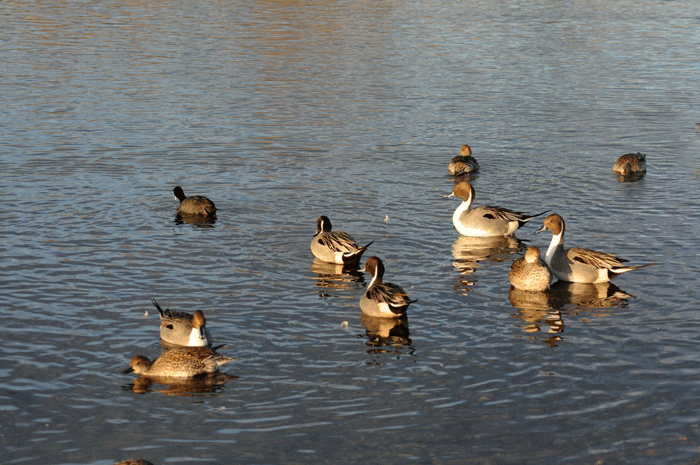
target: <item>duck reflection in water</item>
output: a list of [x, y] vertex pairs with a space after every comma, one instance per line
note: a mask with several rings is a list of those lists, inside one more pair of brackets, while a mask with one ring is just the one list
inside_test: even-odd
[[176, 225], [189, 224], [200, 227], [205, 228], [213, 228], [215, 224], [217, 219], [215, 214], [208, 216], [196, 215], [192, 215], [182, 214], [178, 212], [175, 216], [174, 222]]
[[234, 378], [219, 372], [218, 367], [235, 359], [217, 354], [216, 350], [222, 346], [214, 348], [202, 347], [183, 347], [164, 350], [158, 358], [152, 362], [147, 358], [139, 355], [132, 358], [129, 367], [122, 374], [132, 373], [140, 374], [140, 378], [133, 380], [130, 389], [138, 393], [149, 392], [151, 384], [162, 384], [171, 387], [161, 392], [182, 395], [193, 393], [212, 392], [218, 387], [222, 386], [228, 380]]
[[[368, 354], [373, 355], [382, 354], [409, 355], [413, 355], [414, 349], [411, 345], [410, 333], [407, 316], [405, 314], [397, 318], [384, 318], [371, 316], [363, 313], [361, 316], [361, 324], [365, 327], [367, 340], [365, 344], [370, 347]], [[374, 362], [377, 365], [382, 363]]]
[[509, 256], [517, 253], [525, 248], [522, 241], [513, 236], [481, 237], [473, 237], [460, 235], [455, 241], [452, 248], [455, 261], [452, 265], [460, 272], [459, 283], [453, 289], [464, 296], [471, 291], [475, 281], [469, 278], [478, 268], [483, 267], [478, 262], [492, 262], [496, 263], [508, 260]]
[[598, 283], [573, 283], [562, 281], [557, 281], [551, 287], [549, 293], [549, 305], [553, 307], [562, 309], [566, 306], [574, 306], [581, 309], [623, 308], [627, 306], [629, 299], [633, 297], [610, 282]]
[[359, 268], [359, 264], [336, 264], [324, 262], [315, 257], [311, 266], [311, 272], [317, 275], [311, 278], [316, 281], [316, 285], [319, 289], [319, 298], [324, 299], [331, 297], [339, 297], [333, 294], [333, 291], [343, 291], [360, 287], [365, 281], [364, 274]]
[[[610, 282], [594, 284], [557, 281], [545, 291], [529, 291], [518, 289], [512, 286], [509, 293], [509, 300], [514, 307], [519, 309], [518, 313], [511, 316], [524, 321], [525, 325], [520, 326], [526, 333], [531, 334], [543, 331], [543, 325], [548, 325], [547, 334], [558, 334], [544, 341], [552, 347], [556, 346], [556, 342], [564, 340], [558, 335], [564, 332], [565, 325], [562, 315], [575, 316], [580, 314], [582, 310], [624, 307], [632, 296], [622, 291], [616, 286]], [[607, 313], [594, 313], [595, 316], [607, 316], [611, 314]]]
[[[512, 286], [509, 293], [509, 300], [514, 307], [519, 309], [518, 314], [512, 314], [513, 317], [523, 320], [526, 325], [518, 325], [527, 333], [532, 334], [547, 329], [547, 334], [558, 334], [564, 331], [564, 322], [561, 315], [561, 311], [553, 308], [549, 306], [549, 300], [548, 291], [532, 291], [519, 289]], [[554, 346], [555, 342], [562, 340], [560, 337], [553, 337], [546, 341], [550, 346]], [[543, 323], [548, 327], [542, 328]]]

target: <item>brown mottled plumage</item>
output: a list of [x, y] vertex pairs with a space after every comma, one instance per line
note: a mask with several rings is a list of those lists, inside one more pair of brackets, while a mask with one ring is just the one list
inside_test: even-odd
[[215, 372], [220, 366], [234, 359], [216, 354], [214, 349], [202, 347], [185, 347], [166, 350], [153, 363], [145, 356], [134, 356], [130, 363], [130, 367], [122, 372], [124, 374], [132, 372], [148, 377], [175, 378], [188, 378]]
[[532, 246], [527, 249], [525, 256], [515, 261], [511, 266], [509, 274], [509, 282], [516, 288], [529, 291], [544, 291], [549, 287], [551, 280], [551, 274], [546, 265], [540, 258], [540, 251], [536, 246]]
[[613, 167], [615, 173], [619, 175], [625, 176], [642, 174], [646, 172], [646, 155], [639, 152], [635, 153], [630, 153], [620, 156]]
[[454, 176], [469, 173], [475, 172], [479, 170], [479, 164], [473, 156], [469, 145], [464, 144], [462, 147], [460, 154], [452, 159], [448, 167], [449, 174]]

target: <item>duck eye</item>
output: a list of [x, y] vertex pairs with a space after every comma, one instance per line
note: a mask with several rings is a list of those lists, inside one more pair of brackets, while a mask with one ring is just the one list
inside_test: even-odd
[[171, 330], [175, 329], [174, 328], [172, 324], [169, 324], [165, 326], [167, 327], [167, 328]]

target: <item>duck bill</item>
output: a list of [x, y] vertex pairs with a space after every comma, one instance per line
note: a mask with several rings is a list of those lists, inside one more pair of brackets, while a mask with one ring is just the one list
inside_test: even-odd
[[453, 192], [447, 195], [444, 195], [443, 198], [447, 198], [454, 197], [455, 195], [455, 193]]
[[133, 368], [131, 367], [128, 368], [122, 371], [122, 374], [127, 374], [133, 372]]
[[546, 229], [547, 229], [545, 225], [544, 224], [541, 228], [535, 231], [536, 234], [546, 231]]

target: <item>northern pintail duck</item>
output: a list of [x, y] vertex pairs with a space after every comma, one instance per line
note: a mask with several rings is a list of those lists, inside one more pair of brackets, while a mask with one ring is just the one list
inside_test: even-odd
[[540, 250], [535, 246], [530, 246], [527, 250], [525, 256], [515, 261], [511, 266], [509, 274], [509, 281], [515, 288], [528, 291], [544, 291], [549, 287], [551, 280], [551, 274], [544, 262], [540, 258]]
[[469, 182], [464, 181], [455, 185], [453, 192], [445, 197], [459, 196], [463, 201], [453, 214], [453, 224], [460, 234], [467, 236], [479, 237], [502, 236], [511, 235], [528, 221], [547, 212], [547, 211], [533, 215], [529, 215], [500, 207], [492, 206], [480, 206], [473, 209], [470, 208], [475, 196], [475, 190]]
[[399, 317], [405, 314], [409, 305], [417, 300], [411, 300], [406, 292], [399, 286], [395, 284], [384, 282], [383, 277], [385, 270], [382, 261], [377, 257], [371, 257], [366, 261], [364, 271], [372, 275], [372, 279], [360, 301], [360, 305], [362, 312], [368, 315], [376, 317], [387, 317], [394, 318]]
[[315, 233], [310, 245], [311, 250], [315, 257], [325, 262], [340, 264], [353, 264], [358, 262], [364, 252], [373, 242], [373, 241], [364, 246], [359, 246], [350, 235], [342, 231], [332, 231], [332, 225], [328, 216], [320, 216], [317, 220], [317, 232]]
[[639, 152], [635, 153], [631, 153], [620, 156], [614, 166], [614, 172], [619, 175], [625, 176], [642, 174], [646, 172], [646, 155]]
[[179, 185], [173, 189], [176, 198], [180, 203], [178, 209], [178, 213], [186, 215], [209, 216], [215, 215], [216, 208], [213, 202], [209, 199], [203, 196], [198, 195], [186, 197], [183, 190]]
[[163, 310], [153, 298], [152, 303], [159, 310], [161, 322], [160, 324], [161, 334], [161, 339], [168, 343], [181, 346], [200, 347], [211, 345], [211, 337], [206, 326], [206, 320], [201, 310], [195, 311], [193, 315], [182, 312], [177, 312], [167, 309]]
[[451, 161], [448, 167], [449, 174], [455, 176], [475, 172], [479, 170], [479, 165], [475, 158], [472, 155], [470, 146], [465, 144], [461, 149], [460, 155], [454, 157]]
[[564, 241], [565, 223], [561, 216], [553, 214], [545, 218], [544, 225], [536, 233], [542, 232], [548, 229], [553, 232], [553, 237], [545, 256], [545, 261], [554, 276], [563, 281], [578, 283], [603, 283], [623, 273], [647, 266], [654, 263], [636, 266], [624, 266], [623, 263], [628, 261], [611, 254], [578, 247], [568, 249], [564, 249]]
[[139, 355], [132, 358], [129, 367], [121, 373], [125, 374], [132, 372], [146, 377], [163, 378], [189, 378], [215, 372], [220, 366], [234, 359], [219, 355], [211, 348], [187, 347], [185, 348], [176, 348], [164, 351], [153, 363], [147, 357]]

